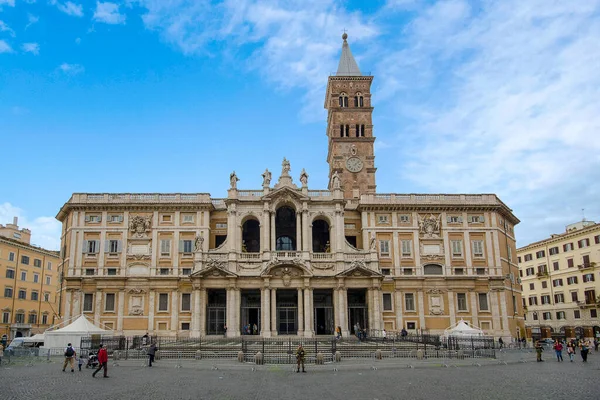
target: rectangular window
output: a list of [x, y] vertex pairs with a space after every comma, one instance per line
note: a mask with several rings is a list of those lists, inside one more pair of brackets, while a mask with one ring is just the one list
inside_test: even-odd
[[23, 271], [21, 273], [21, 281], [26, 281], [27, 279], [27, 272]]
[[107, 271], [107, 275], [110, 276], [116, 276], [117, 274], [117, 268], [108, 268]]
[[578, 241], [578, 247], [580, 248], [584, 248], [589, 247], [590, 243], [589, 237], [584, 239]]
[[574, 310], [574, 318], [576, 319], [580, 319], [581, 317], [581, 315], [580, 310]]
[[43, 314], [42, 317], [42, 323], [43, 325], [47, 325], [48, 323], [48, 316], [47, 314]]
[[563, 252], [565, 252], [572, 251], [573, 249], [573, 243], [568, 243], [563, 245]]
[[409, 223], [410, 221], [410, 216], [408, 215], [400, 215], [399, 217], [400, 223]]
[[7, 269], [6, 272], [6, 278], [10, 279], [14, 279], [15, 273], [15, 271], [11, 269]]
[[413, 269], [411, 268], [403, 268], [403, 275], [411, 275], [412, 277], [413, 273]]
[[553, 269], [554, 271], [558, 271], [559, 269], [559, 263], [560, 262], [557, 261], [553, 262]]
[[18, 298], [22, 300], [25, 300], [26, 298], [26, 290], [20, 289], [22, 290], [19, 290], [18, 294]]
[[564, 294], [560, 293], [554, 295], [555, 304], [558, 303], [564, 303]]
[[484, 257], [483, 246], [483, 241], [481, 240], [474, 240], [472, 241], [473, 255], [475, 257], [482, 258]]
[[4, 289], [4, 297], [7, 298], [12, 298], [13, 296], [13, 289], [8, 287]]
[[49, 302], [50, 300], [50, 294], [48, 293], [44, 293], [44, 300], [45, 302]]
[[25, 314], [21, 313], [17, 313], [15, 316], [15, 322], [17, 323], [21, 323], [21, 324], [25, 322]]
[[86, 312], [92, 312], [93, 310], [93, 294], [91, 293], [86, 293], [84, 294], [83, 311]]
[[85, 222], [97, 223], [101, 222], [101, 216], [99, 215], [86, 215], [85, 218]]
[[529, 304], [530, 306], [534, 305], [538, 305], [537, 298], [536, 296], [532, 296], [528, 298]]
[[595, 290], [586, 290], [584, 291], [585, 303], [588, 304], [594, 304], [596, 303], [596, 299]]
[[594, 279], [594, 275], [591, 273], [583, 275], [583, 281], [584, 283], [588, 282], [592, 282], [596, 279]]
[[550, 320], [552, 319], [551, 312], [544, 312], [543, 315], [543, 319], [546, 320]]
[[537, 259], [544, 258], [545, 256], [545, 251], [543, 250], [536, 252], [536, 257]]
[[518, 263], [521, 263], [522, 261], [521, 257], [519, 256], [517, 257]]
[[447, 223], [453, 224], [454, 223], [462, 223], [462, 218], [461, 216], [457, 216], [453, 215], [454, 216], [448, 216], [447, 219]]
[[386, 276], [390, 276], [391, 274], [391, 269], [389, 268], [382, 268], [381, 271], [382, 275]]
[[534, 312], [533, 315], [533, 320], [538, 320], [538, 314]]
[[589, 255], [583, 255], [582, 258], [583, 262], [582, 267], [585, 268], [590, 267], [590, 259]]
[[194, 221], [194, 215], [189, 214], [185, 214], [184, 216], [183, 214], [183, 223], [193, 223]]
[[464, 269], [462, 268], [454, 268], [454, 274], [457, 275], [464, 275]]
[[392, 297], [391, 293], [383, 293], [383, 310], [386, 311], [392, 311]]
[[48, 261], [47, 264], [47, 270], [51, 271], [52, 269], [52, 262]]
[[467, 298], [466, 293], [457, 293], [457, 305], [458, 311], [467, 311]]
[[190, 330], [190, 323], [181, 323], [181, 330]]
[[172, 220], [172, 216], [170, 215], [162, 215], [162, 222], [171, 222]]
[[180, 240], [180, 247], [179, 252], [182, 253], [192, 253], [193, 251], [193, 240]]
[[573, 259], [567, 259], [568, 268], [572, 268], [574, 267], [574, 263]]
[[227, 223], [216, 223], [215, 227], [217, 228], [215, 229], [226, 229], [227, 227]]
[[28, 265], [29, 265], [29, 260], [30, 260], [28, 256], [22, 256], [21, 259], [21, 264]]
[[42, 260], [38, 259], [34, 259], [34, 267], [36, 267], [41, 268]]
[[511, 262], [513, 261], [512, 251], [512, 247], [507, 247], [508, 255], [508, 261]]
[[529, 276], [534, 275], [535, 273], [535, 271], [533, 267], [531, 267], [526, 269], [526, 275]]
[[559, 287], [563, 286], [563, 280], [561, 279], [554, 279], [553, 282], [553, 287]]
[[119, 253], [120, 251], [120, 241], [118, 240], [109, 240], [108, 243], [108, 252], [111, 253]]
[[536, 289], [535, 288], [535, 287], [534, 283], [530, 283], [529, 285], [529, 289], [532, 290]]
[[110, 215], [109, 218], [109, 222], [114, 223], [119, 223], [123, 222], [123, 215]]
[[160, 293], [162, 294], [159, 294], [159, 302], [158, 311], [168, 311], [168, 298], [169, 298], [168, 294], [164, 293]]
[[169, 239], [161, 239], [160, 242], [160, 249], [161, 255], [170, 255], [171, 244], [171, 240]]
[[412, 240], [401, 240], [402, 256], [409, 257], [411, 256], [412, 252]]
[[452, 255], [454, 257], [462, 257], [463, 254], [462, 249], [462, 240], [453, 240], [451, 241]]
[[547, 281], [543, 281], [542, 284], [542, 288], [544, 288], [544, 289], [548, 287], [548, 283]]
[[10, 320], [10, 313], [8, 312], [3, 312], [3, 316], [2, 321], [3, 324], [8, 324]]
[[31, 300], [36, 301], [37, 301], [39, 297], [38, 292], [34, 291], [33, 291], [31, 293]]
[[85, 249], [87, 254], [93, 254], [98, 253], [99, 249], [98, 250], [99, 245], [99, 241], [93, 240], [87, 240], [87, 245], [86, 243]]
[[8, 260], [12, 262], [16, 261], [15, 260], [15, 254], [14, 252], [11, 252], [10, 251], [9, 256]]
[[571, 277], [568, 277], [567, 279], [567, 283], [568, 285], [577, 284], [578, 282], [578, 278], [575, 276]]
[[85, 275], [87, 276], [91, 276], [95, 275], [95, 269], [91, 268], [86, 268], [85, 271]]
[[115, 294], [113, 293], [106, 293], [105, 298], [105, 311], [115, 311]]
[[557, 320], [562, 320], [566, 319], [565, 316], [565, 312], [563, 311], [558, 311], [560, 312], [556, 312], [556, 316]]
[[389, 219], [388, 215], [380, 215], [379, 214], [378, 219], [379, 224], [389, 224]]
[[405, 310], [408, 311], [415, 311], [414, 293], [407, 293], [403, 296], [405, 296]]
[[472, 223], [482, 223], [484, 222], [484, 218], [483, 216], [475, 215], [469, 217], [469, 222]]
[[414, 322], [407, 322], [407, 330], [415, 330], [416, 328], [416, 323]]
[[541, 298], [541, 304], [543, 305], [550, 304], [550, 295], [542, 295]]
[[571, 298], [573, 302], [577, 302], [578, 300], [578, 293], [577, 291], [573, 291], [572, 293], [571, 291]]
[[590, 317], [593, 318], [597, 318], [597, 309], [590, 309]]
[[551, 255], [555, 255], [559, 254], [559, 247], [553, 247], [549, 249], [549, 254]]
[[51, 276], [46, 276], [46, 285], [51, 285]]
[[380, 255], [383, 256], [389, 256], [390, 252], [389, 247], [389, 240], [379, 240], [380, 248]]
[[482, 311], [487, 311], [489, 310], [488, 303], [488, 298], [486, 293], [480, 293], [478, 294], [479, 304], [479, 309]]
[[35, 314], [29, 314], [28, 323], [31, 324], [36, 324], [37, 320], [37, 315]]
[[181, 311], [190, 311], [191, 309], [191, 294], [189, 293], [182, 293], [181, 296]]
[[527, 263], [527, 261], [532, 261], [532, 254], [528, 254], [524, 256], [524, 259]]
[[187, 276], [187, 275], [191, 275], [192, 271], [192, 269], [190, 268], [183, 268], [182, 271], [182, 275]]
[[600, 235], [596, 235], [595, 237], [594, 235], [594, 243], [596, 244], [600, 244]]
[[34, 283], [38, 283], [39, 281], [39, 274], [34, 274], [33, 277], [33, 281]]

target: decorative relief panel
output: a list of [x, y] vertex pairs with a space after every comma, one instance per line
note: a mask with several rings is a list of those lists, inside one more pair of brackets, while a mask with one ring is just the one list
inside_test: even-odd
[[426, 238], [437, 238], [440, 236], [440, 232], [441, 220], [440, 222], [441, 215], [434, 216], [432, 213], [428, 216], [424, 216], [420, 215], [418, 217], [419, 231], [422, 236]]
[[129, 229], [133, 236], [138, 238], [142, 238], [147, 237], [148, 232], [150, 232], [151, 228], [151, 218], [147, 216], [135, 215], [130, 219], [129, 224]]

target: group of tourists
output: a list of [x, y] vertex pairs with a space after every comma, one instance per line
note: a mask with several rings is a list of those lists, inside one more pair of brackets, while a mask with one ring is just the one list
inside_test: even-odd
[[[587, 362], [588, 355], [592, 344], [597, 353], [599, 342], [597, 338], [592, 341], [585, 339], [572, 339], [568, 342], [560, 339], [554, 341], [552, 347], [557, 358], [557, 362], [563, 362], [563, 351], [565, 348], [570, 361], [573, 362], [578, 349], [583, 362]], [[543, 362], [542, 354], [544, 350], [543, 341], [536, 341], [535, 348], [537, 358], [537, 362]]]
[[[76, 360], [78, 364], [78, 368], [81, 373], [82, 367], [85, 362], [85, 358], [82, 354], [78, 356], [76, 351], [73, 347], [71, 343], [68, 343], [64, 353], [65, 360], [64, 361], [62, 371], [65, 372], [68, 365], [70, 366], [71, 372], [74, 372], [74, 365]], [[93, 372], [92, 377], [95, 377], [98, 372], [103, 369], [104, 378], [108, 378], [107, 372], [108, 356], [106, 349], [100, 343], [99, 348], [97, 355], [98, 364], [98, 368]]]
[[248, 323], [249, 324], [244, 325], [242, 329], [242, 334], [245, 335], [257, 335], [259, 334], [258, 327], [256, 323], [252, 324]]

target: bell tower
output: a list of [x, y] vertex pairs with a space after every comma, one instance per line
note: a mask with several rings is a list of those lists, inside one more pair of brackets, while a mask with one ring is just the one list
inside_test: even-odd
[[343, 41], [342, 52], [336, 75], [329, 77], [326, 92], [325, 107], [328, 111], [327, 132], [328, 140], [329, 188], [332, 188], [332, 177], [337, 171], [345, 198], [353, 198], [368, 193], [375, 193], [376, 189], [375, 178], [376, 169], [374, 163], [374, 144], [375, 138], [373, 134], [371, 96], [370, 90], [373, 76], [364, 76], [360, 71], [347, 42], [348, 36], [345, 32], [342, 36]]

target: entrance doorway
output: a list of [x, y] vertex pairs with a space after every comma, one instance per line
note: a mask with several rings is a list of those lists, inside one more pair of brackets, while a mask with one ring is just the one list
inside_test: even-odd
[[367, 289], [348, 289], [347, 293], [348, 309], [348, 328], [351, 334], [356, 334], [355, 328], [358, 324], [359, 329], [368, 329], [368, 316], [367, 293]]
[[226, 289], [218, 289], [216, 290], [207, 290], [207, 335], [221, 335], [225, 334], [226, 316]]
[[335, 329], [334, 322], [333, 297], [333, 289], [315, 289], [313, 292], [314, 316], [315, 335], [333, 335]]
[[297, 335], [297, 319], [298, 305], [297, 290], [280, 290], [278, 289], [276, 293], [277, 329], [279, 335]]
[[[261, 322], [260, 318], [261, 312], [261, 292], [257, 288], [252, 290], [242, 290], [241, 293], [241, 335], [247, 335], [258, 334], [261, 330]], [[254, 329], [255, 325], [257, 329]]]

